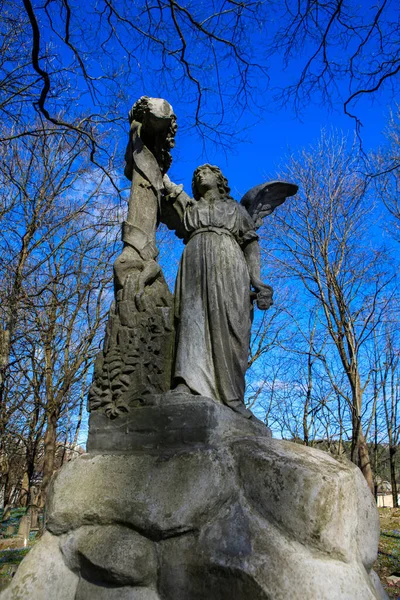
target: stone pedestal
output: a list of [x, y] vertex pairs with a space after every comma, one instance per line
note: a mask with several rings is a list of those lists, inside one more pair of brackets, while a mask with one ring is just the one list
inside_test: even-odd
[[256, 419], [248, 420], [222, 405], [208, 398], [173, 391], [158, 395], [149, 396], [141, 401], [141, 405], [111, 421], [104, 413], [93, 411], [90, 416], [87, 449], [90, 454], [109, 453], [129, 453], [134, 452], [155, 453], [193, 449], [197, 447], [219, 448], [222, 442], [238, 437], [259, 435], [271, 437], [271, 431]]
[[310, 600], [373, 600], [387, 598], [371, 568], [377, 553], [379, 530], [378, 516], [374, 501], [359, 470], [348, 462], [339, 462], [325, 453], [290, 443], [272, 439], [267, 429], [206, 398], [169, 393], [155, 398], [148, 405], [131, 411], [118, 426], [97, 416], [90, 422], [89, 453], [65, 465], [53, 480], [47, 508], [45, 535], [23, 561], [12, 583], [0, 596], [2, 600], [48, 600], [249, 600], [287, 600], [293, 597]]

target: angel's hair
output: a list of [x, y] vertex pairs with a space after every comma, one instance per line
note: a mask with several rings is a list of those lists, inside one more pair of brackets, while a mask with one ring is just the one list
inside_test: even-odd
[[227, 180], [218, 167], [207, 163], [198, 167], [194, 172], [192, 180], [192, 190], [193, 196], [197, 201], [199, 198], [199, 196], [196, 185], [196, 181], [198, 176], [202, 170], [208, 169], [217, 175], [217, 181], [218, 191], [220, 195], [221, 199], [233, 199], [230, 195], [230, 188]]

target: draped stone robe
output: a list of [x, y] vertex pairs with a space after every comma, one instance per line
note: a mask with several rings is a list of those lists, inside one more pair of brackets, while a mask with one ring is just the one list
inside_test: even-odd
[[252, 315], [252, 306], [250, 298], [250, 277], [242, 246], [257, 239], [253, 222], [245, 209], [231, 198], [217, 199], [211, 202], [201, 199], [195, 202], [183, 193], [178, 196], [175, 206], [180, 215], [181, 232], [186, 242], [178, 273], [175, 292], [176, 340], [175, 364], [173, 370], [175, 383], [182, 381], [195, 393], [229, 404], [244, 401], [245, 374], [247, 367]]

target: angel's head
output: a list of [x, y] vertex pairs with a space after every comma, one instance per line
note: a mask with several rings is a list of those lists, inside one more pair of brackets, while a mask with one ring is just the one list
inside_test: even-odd
[[192, 184], [192, 190], [194, 198], [198, 201], [208, 190], [215, 190], [215, 191], [221, 199], [230, 198], [230, 190], [227, 179], [224, 176], [218, 167], [208, 164], [204, 164], [196, 169], [193, 175]]

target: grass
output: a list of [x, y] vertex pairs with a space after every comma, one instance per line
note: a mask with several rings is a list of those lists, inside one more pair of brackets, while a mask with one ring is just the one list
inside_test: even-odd
[[15, 549], [0, 551], [0, 590], [4, 588], [12, 578], [16, 571], [20, 562], [21, 562], [24, 557], [30, 550], [30, 546], [19, 549]]
[[400, 578], [400, 509], [383, 508], [379, 509], [381, 530], [378, 557], [374, 567], [379, 576], [387, 594], [391, 600], [400, 600], [400, 585], [392, 586], [387, 578], [393, 575]]
[[[31, 532], [28, 546], [15, 549], [9, 549], [0, 551], [0, 590], [3, 589], [12, 578], [24, 556], [28, 553], [35, 541], [36, 536], [36, 532]], [[3, 538], [10, 538], [15, 536], [5, 534], [7, 527], [11, 525], [15, 526], [17, 531], [20, 518], [26, 513], [26, 508], [12, 509], [10, 517], [6, 522], [0, 522], [0, 533]], [[2, 516], [2, 512], [0, 509], [0, 516]]]

